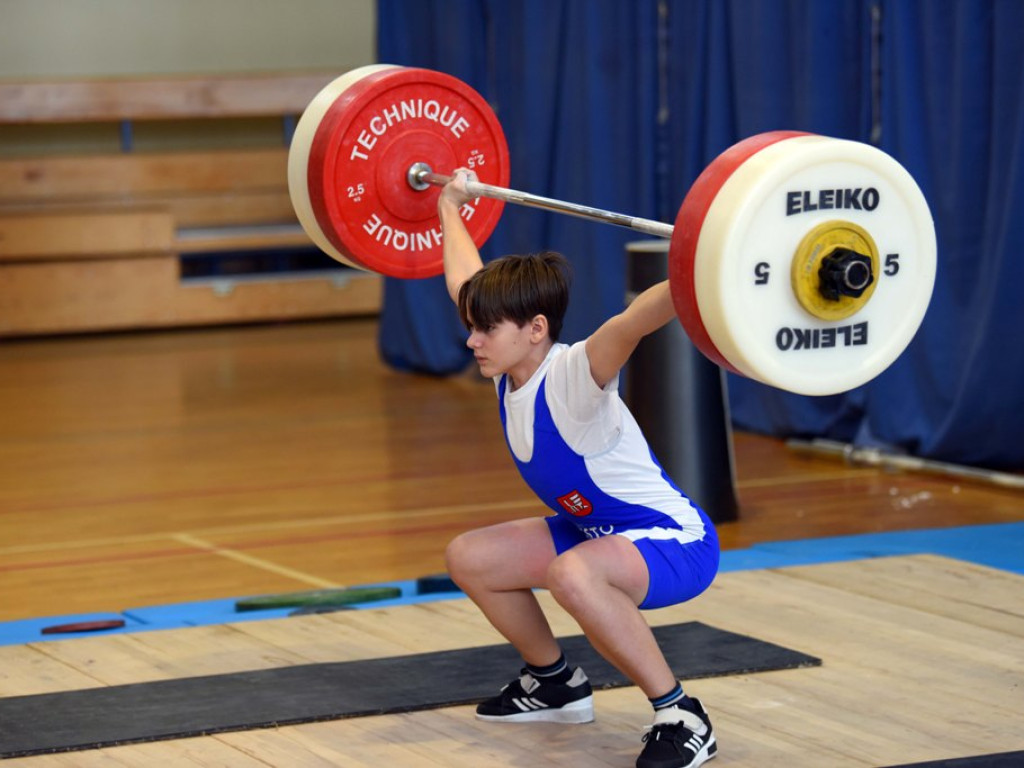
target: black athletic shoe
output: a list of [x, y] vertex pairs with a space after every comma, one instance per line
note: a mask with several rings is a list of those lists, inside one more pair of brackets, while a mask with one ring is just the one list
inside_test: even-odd
[[478, 705], [476, 715], [478, 719], [490, 721], [531, 722], [587, 723], [594, 720], [592, 688], [582, 668], [576, 668], [568, 683], [557, 684], [543, 681], [523, 670], [521, 676], [504, 687], [499, 695]]
[[676, 706], [657, 711], [652, 728], [643, 738], [645, 745], [636, 763], [637, 768], [696, 768], [717, 755], [717, 745], [708, 715], [699, 700], [691, 698], [697, 709], [697, 713]]

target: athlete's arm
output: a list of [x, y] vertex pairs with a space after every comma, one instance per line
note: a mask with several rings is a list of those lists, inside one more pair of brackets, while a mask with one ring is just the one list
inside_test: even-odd
[[643, 337], [659, 329], [675, 317], [675, 312], [668, 281], [655, 285], [641, 293], [624, 311], [608, 320], [586, 340], [586, 350], [593, 379], [602, 388], [616, 376]]
[[477, 248], [466, 227], [460, 213], [460, 207], [474, 199], [466, 189], [466, 182], [478, 180], [474, 172], [460, 168], [453, 173], [450, 181], [444, 187], [438, 201], [438, 212], [442, 228], [443, 242], [443, 264], [447, 288], [452, 301], [457, 301], [459, 289], [464, 282], [482, 268], [483, 264]]

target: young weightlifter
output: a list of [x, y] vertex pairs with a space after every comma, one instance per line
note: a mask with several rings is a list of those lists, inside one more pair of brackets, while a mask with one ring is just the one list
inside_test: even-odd
[[714, 527], [706, 515], [679, 490], [656, 463], [638, 426], [617, 393], [618, 373], [642, 338], [675, 318], [667, 282], [646, 290], [623, 312], [607, 321], [587, 339], [571, 346], [557, 342], [568, 302], [568, 262], [556, 253], [504, 257], [484, 266], [460, 215], [460, 207], [473, 199], [465, 183], [476, 180], [471, 171], [459, 169], [442, 191], [437, 206], [444, 236], [443, 255], [447, 287], [470, 334], [468, 341], [482, 374], [494, 380], [508, 446], [524, 479], [554, 514], [496, 525], [462, 534], [449, 545], [446, 555], [450, 575], [525, 660], [521, 676], [476, 708], [479, 719], [510, 722], [541, 721], [580, 723], [593, 721], [593, 696], [583, 669], [570, 667], [531, 589], [544, 587], [579, 624], [595, 649], [646, 693], [656, 711], [637, 768], [695, 768], [716, 755], [717, 746], [708, 714], [698, 699], [687, 696], [667, 664], [641, 611], [681, 603], [705, 591], [718, 571], [719, 547]]

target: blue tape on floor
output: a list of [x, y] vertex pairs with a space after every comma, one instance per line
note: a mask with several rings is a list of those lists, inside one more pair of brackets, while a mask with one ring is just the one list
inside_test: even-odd
[[278, 618], [288, 616], [292, 609], [270, 609], [262, 611], [244, 612], [237, 612], [235, 606], [237, 598], [215, 600], [127, 609], [125, 615], [143, 624], [163, 628], [174, 626], [201, 626], [230, 623], [258, 619]]
[[723, 570], [739, 570], [745, 567], [775, 567], [803, 565], [891, 556], [919, 554], [934, 554], [1024, 574], [1024, 522], [866, 534], [793, 541], [765, 542], [744, 550], [723, 552]]
[[[935, 554], [1024, 575], [1024, 521], [963, 527], [876, 533], [793, 541], [765, 542], [743, 550], [729, 550], [722, 553], [720, 572], [788, 567], [913, 554]], [[121, 614], [93, 614], [13, 621], [0, 624], [0, 645], [19, 644], [98, 634], [121, 633], [220, 624], [285, 617], [294, 613], [292, 608], [239, 612], [234, 609], [237, 598], [130, 609]], [[381, 608], [462, 597], [462, 592], [421, 590], [418, 581], [401, 581], [366, 586], [398, 587], [402, 597], [348, 606], [355, 610]], [[42, 628], [51, 625], [114, 618], [125, 619], [126, 627], [92, 633], [41, 635]]]

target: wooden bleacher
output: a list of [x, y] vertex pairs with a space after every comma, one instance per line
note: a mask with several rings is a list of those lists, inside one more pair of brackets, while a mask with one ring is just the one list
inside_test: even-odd
[[[220, 256], [257, 256], [270, 252], [319, 254], [296, 221], [287, 191], [287, 143], [297, 118], [317, 92], [338, 73], [319, 73], [43, 82], [0, 82], [0, 132], [0, 168], [0, 336], [11, 336], [373, 314], [381, 307], [381, 277], [324, 261], [324, 269], [240, 272], [237, 264], [224, 272], [189, 278], [183, 261], [200, 253], [213, 263]], [[198, 137], [207, 127], [248, 120], [281, 126], [269, 141], [221, 141], [207, 148]], [[18, 152], [4, 136], [59, 136], [52, 148], [40, 142]], [[155, 126], [166, 134], [185, 134], [186, 141], [141, 141], [138, 135]], [[76, 132], [87, 132], [83, 150], [75, 145]]]

